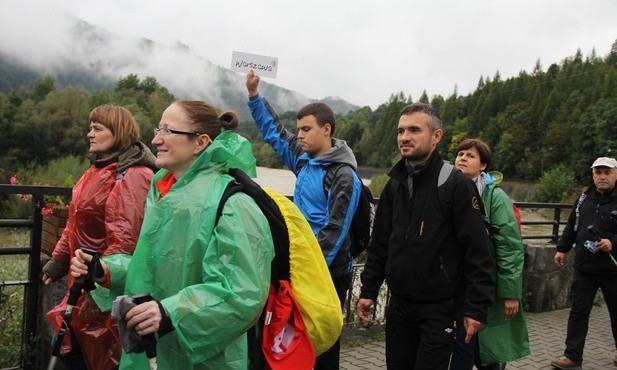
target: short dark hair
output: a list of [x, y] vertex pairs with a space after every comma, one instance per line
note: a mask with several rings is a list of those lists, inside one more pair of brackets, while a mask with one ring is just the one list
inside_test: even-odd
[[426, 114], [431, 117], [430, 121], [431, 131], [434, 131], [442, 128], [442, 122], [440, 117], [436, 109], [431, 106], [431, 105], [423, 103], [414, 103], [404, 107], [401, 111], [400, 116], [407, 115], [417, 112], [421, 112]]
[[323, 127], [326, 123], [330, 124], [331, 128], [331, 136], [335, 135], [334, 134], [335, 128], [335, 117], [334, 113], [330, 107], [323, 103], [317, 102], [306, 105], [298, 111], [296, 118], [298, 120], [310, 115], [314, 116], [318, 124]]
[[458, 146], [454, 155], [458, 155], [459, 152], [463, 150], [468, 150], [474, 147], [478, 152], [480, 156], [480, 162], [486, 165], [484, 171], [488, 171], [492, 162], [492, 152], [488, 144], [480, 139], [474, 138], [463, 140]]

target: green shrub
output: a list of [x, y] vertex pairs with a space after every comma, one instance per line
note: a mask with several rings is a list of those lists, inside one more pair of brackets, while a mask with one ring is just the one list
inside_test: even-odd
[[17, 195], [7, 195], [0, 200], [0, 219], [18, 219], [27, 218], [32, 215], [32, 201], [24, 201], [20, 199]]
[[[24, 185], [33, 185], [37, 184], [42, 185], [59, 186], [72, 187], [76, 181], [80, 178], [89, 166], [89, 161], [84, 157], [72, 156], [68, 156], [50, 161], [47, 165], [32, 165], [16, 170], [16, 177], [19, 184]], [[29, 218], [32, 214], [32, 201], [28, 199], [22, 200], [19, 195], [11, 195], [0, 198], [0, 218]], [[67, 205], [70, 199], [60, 199], [62, 196], [49, 196], [51, 202]]]
[[17, 171], [17, 176], [20, 184], [37, 184], [59, 186], [72, 186], [83, 174], [89, 166], [89, 162], [85, 157], [71, 156], [61, 158], [50, 161], [46, 166], [39, 165], [31, 166]]
[[[23, 295], [24, 289], [20, 286], [4, 286], [0, 285], [0, 368], [19, 366], [21, 356], [22, 328], [23, 320]], [[28, 257], [24, 255], [5, 255], [0, 257], [0, 271], [2, 271], [1, 279], [6, 281], [27, 279]], [[25, 229], [0, 229], [0, 248], [9, 247], [23, 247], [29, 245], [29, 232]]]
[[510, 197], [513, 201], [520, 202], [531, 202], [535, 199], [535, 195], [537, 190], [537, 182], [519, 181], [511, 181], [505, 180], [499, 185]]
[[372, 176], [370, 180], [369, 188], [371, 191], [372, 195], [376, 198], [380, 196], [382, 191], [390, 177], [386, 174], [379, 174], [381, 175]]
[[535, 198], [538, 202], [558, 203], [563, 202], [568, 198], [574, 189], [575, 180], [575, 176], [573, 171], [563, 164], [561, 164], [547, 172], [544, 172], [539, 181]]
[[283, 164], [281, 159], [279, 157], [270, 146], [268, 143], [262, 142], [253, 142], [252, 145], [253, 149], [253, 153], [256, 159], [258, 167], [259, 166], [271, 168], [283, 168]]

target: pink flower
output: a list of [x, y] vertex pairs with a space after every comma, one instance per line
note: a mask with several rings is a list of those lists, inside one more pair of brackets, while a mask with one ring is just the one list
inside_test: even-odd
[[[28, 201], [31, 199], [31, 195], [29, 194], [18, 194], [19, 198], [23, 201]], [[13, 185], [17, 185], [19, 184], [19, 180], [18, 182], [16, 175], [13, 175], [10, 179], [10, 184]]]
[[43, 207], [41, 208], [41, 212], [42, 216], [48, 216], [53, 214], [55, 210], [55, 205], [54, 205], [47, 207]]
[[[45, 206], [37, 205], [41, 210], [41, 214], [44, 216], [48, 216], [54, 214], [56, 208], [66, 207], [68, 205], [69, 201], [65, 199], [67, 196], [51, 195], [45, 195], [44, 200]], [[31, 194], [17, 194], [19, 198], [23, 201], [29, 201], [33, 198]], [[13, 175], [10, 179], [10, 184], [18, 186], [19, 182], [16, 175]], [[72, 177], [68, 176], [65, 180], [65, 186], [72, 186]], [[40, 186], [42, 184], [39, 182], [34, 182], [34, 185]], [[47, 181], [44, 186], [51, 186]]]

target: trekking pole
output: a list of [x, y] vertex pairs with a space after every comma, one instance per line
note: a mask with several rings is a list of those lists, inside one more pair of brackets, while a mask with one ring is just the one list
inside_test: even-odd
[[617, 262], [610, 252], [608, 252], [608, 254], [610, 258], [614, 264], [616, 266], [617, 266]]
[[52, 355], [47, 370], [52, 370], [55, 368], [66, 333], [70, 331], [71, 327], [71, 322], [73, 309], [81, 295], [82, 289], [89, 291], [95, 288], [94, 287], [92, 277], [101, 278], [104, 276], [104, 271], [100, 263], [98, 252], [88, 248], [82, 247], [81, 249], [86, 253], [92, 256], [92, 260], [88, 264], [88, 274], [75, 279], [69, 290], [69, 296], [67, 300], [67, 306], [63, 316], [63, 320], [60, 328], [52, 344]]
[[[610, 218], [615, 225], [617, 225], [617, 210], [613, 210], [610, 215]], [[612, 252], [608, 252], [608, 254], [613, 263], [617, 266], [617, 262], [611, 253]], [[617, 246], [613, 246], [616, 247], [617, 247]]]
[[60, 355], [60, 351], [65, 335], [71, 328], [72, 311], [80, 296], [84, 283], [84, 278], [80, 277], [74, 281], [69, 291], [69, 296], [66, 309], [63, 315], [63, 320], [60, 328], [52, 343], [52, 356], [48, 365], [48, 370], [53, 370]]
[[[156, 345], [156, 340], [153, 332], [152, 333], [142, 336], [143, 343], [145, 348], [146, 355], [149, 361], [150, 370], [157, 370], [157, 362], [156, 358], [157, 354]], [[139, 305], [139, 304], [147, 302], [152, 300], [152, 297], [148, 293], [144, 293], [132, 297], [135, 304]]]

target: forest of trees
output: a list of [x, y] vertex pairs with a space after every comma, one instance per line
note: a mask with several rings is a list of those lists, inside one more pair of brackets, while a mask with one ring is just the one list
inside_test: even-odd
[[147, 77], [141, 80], [134, 74], [119, 80], [112, 89], [103, 89], [91, 92], [79, 87], [68, 87], [56, 90], [54, 79], [48, 76], [38, 79], [34, 87], [30, 90], [11, 91], [7, 94], [0, 94], [0, 168], [16, 172], [20, 168], [34, 164], [43, 165], [52, 160], [70, 155], [85, 156], [88, 146], [86, 135], [89, 129], [88, 115], [93, 108], [101, 104], [112, 103], [122, 105], [132, 112], [139, 124], [145, 143], [152, 139], [152, 128], [156, 126], [164, 109], [174, 100], [173, 96], [153, 78]]
[[[617, 152], [617, 41], [608, 55], [601, 57], [593, 52], [585, 58], [580, 52], [544, 69], [539, 60], [532, 72], [521, 71], [518, 76], [503, 80], [497, 71], [493, 77], [480, 77], [476, 90], [467, 96], [459, 95], [456, 90], [447, 98], [437, 95], [429, 98], [426, 93], [415, 100], [401, 92], [393, 94], [389, 100], [374, 110], [368, 107], [337, 115], [336, 136], [347, 141], [355, 152], [361, 166], [388, 168], [399, 158], [396, 141], [396, 128], [401, 108], [413, 101], [429, 103], [437, 108], [442, 118], [444, 135], [439, 148], [446, 159], [453, 159], [453, 150], [463, 138], [480, 137], [489, 143], [494, 152], [494, 169], [501, 170], [508, 179], [537, 180], [546, 172], [561, 165], [571, 169], [580, 183], [589, 178], [589, 164], [598, 156], [615, 156]], [[85, 156], [87, 148], [88, 114], [97, 105], [111, 103], [123, 105], [134, 114], [142, 130], [143, 141], [148, 144], [152, 138], [152, 128], [157, 125], [162, 112], [176, 98], [152, 77], [129, 75], [118, 80], [114, 87], [92, 91], [77, 87], [56, 88], [53, 77], [41, 77], [31, 89], [23, 88], [0, 95], [0, 168], [13, 173], [25, 166], [44, 165], [51, 160], [70, 155]], [[263, 143], [249, 117], [243, 117], [240, 132], [252, 140], [259, 165], [275, 166], [279, 163], [268, 147]], [[295, 112], [279, 112], [285, 124], [295, 128]]]
[[[456, 91], [447, 98], [436, 96], [429, 99], [424, 93], [418, 100], [433, 105], [440, 113], [443, 123], [444, 136], [440, 143], [440, 151], [448, 159], [453, 160], [453, 152], [461, 140], [470, 137], [479, 137], [487, 141], [493, 150], [494, 158], [493, 168], [501, 170], [508, 179], [538, 180], [542, 174], [561, 164], [572, 169], [579, 181], [589, 178], [589, 166], [597, 156], [617, 156], [617, 41], [607, 57], [598, 57], [593, 53], [584, 59], [579, 50], [574, 56], [566, 58], [559, 64], [552, 64], [544, 71], [539, 60], [531, 73], [523, 71], [516, 77], [502, 80], [498, 72], [491, 78], [481, 76], [476, 90], [467, 96], [458, 95]], [[370, 166], [384, 166], [384, 158], [397, 159], [396, 148], [396, 126], [401, 108], [413, 100], [400, 93], [391, 96], [390, 100], [372, 112], [367, 107], [340, 118], [337, 130], [340, 137], [347, 138], [361, 163]]]

